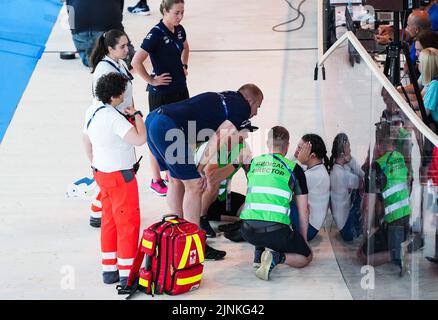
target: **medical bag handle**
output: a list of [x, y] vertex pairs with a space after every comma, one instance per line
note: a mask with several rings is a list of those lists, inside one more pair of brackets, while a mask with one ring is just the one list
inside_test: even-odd
[[179, 216], [175, 214], [166, 214], [168, 215], [163, 215], [162, 222], [165, 222], [169, 220], [175, 219], [179, 219]]

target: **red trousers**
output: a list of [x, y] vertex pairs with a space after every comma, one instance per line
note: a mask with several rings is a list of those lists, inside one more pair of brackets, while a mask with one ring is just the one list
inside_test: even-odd
[[102, 267], [104, 272], [113, 271], [119, 271], [119, 277], [128, 277], [137, 250], [139, 237], [140, 222], [139, 199], [137, 181], [135, 175], [132, 170], [127, 170], [108, 173], [94, 172], [94, 177], [101, 190], [102, 216], [101, 225], [101, 239]]
[[97, 198], [93, 199], [90, 210], [91, 210], [90, 216], [94, 218], [101, 218], [102, 211], [101, 196], [102, 198], [101, 192], [99, 192], [96, 197]]
[[438, 148], [434, 146], [432, 156], [432, 160], [429, 167], [428, 172], [428, 177], [433, 180], [434, 185], [438, 185]]

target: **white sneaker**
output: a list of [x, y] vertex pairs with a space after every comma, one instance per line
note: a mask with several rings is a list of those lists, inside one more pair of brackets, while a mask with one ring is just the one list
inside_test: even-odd
[[256, 270], [256, 276], [261, 279], [267, 281], [269, 280], [270, 273], [273, 268], [271, 268], [273, 257], [272, 252], [268, 250], [265, 250], [262, 254], [261, 259], [261, 263], [260, 267]]

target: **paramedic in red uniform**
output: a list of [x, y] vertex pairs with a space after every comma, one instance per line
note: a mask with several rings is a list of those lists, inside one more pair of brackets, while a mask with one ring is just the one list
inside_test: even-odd
[[[138, 188], [133, 166], [136, 161], [134, 147], [143, 145], [146, 141], [146, 131], [141, 112], [136, 110], [132, 106], [125, 109], [125, 114], [119, 111], [115, 108], [122, 103], [128, 80], [118, 73], [110, 73], [101, 77], [96, 84], [95, 93], [100, 103], [95, 103], [86, 111], [84, 130], [84, 142], [87, 155], [91, 162], [94, 177], [102, 193], [102, 209], [101, 242], [103, 277], [103, 282], [107, 284], [114, 283], [120, 280], [121, 285], [125, 286], [135, 256], [138, 243], [140, 220]], [[129, 115], [134, 116], [134, 125], [127, 120], [124, 114]]]

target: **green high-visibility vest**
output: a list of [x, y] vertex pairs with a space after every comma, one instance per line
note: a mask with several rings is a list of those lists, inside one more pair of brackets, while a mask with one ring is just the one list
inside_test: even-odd
[[377, 162], [386, 178], [386, 184], [381, 191], [384, 203], [385, 214], [384, 218], [385, 222], [389, 223], [408, 215], [411, 213], [411, 209], [409, 201], [408, 176], [408, 169], [406, 166], [404, 158], [398, 151], [387, 152], [387, 153], [377, 160]]
[[396, 143], [396, 150], [401, 153], [403, 153], [403, 145], [405, 142], [405, 141], [410, 139], [410, 135], [409, 131], [408, 131], [402, 127], [399, 130], [399, 132]]
[[289, 217], [290, 209], [290, 205], [293, 195], [293, 190], [290, 189], [289, 183], [296, 163], [289, 160], [279, 154], [267, 154], [253, 158], [248, 175], [248, 188], [244, 207], [240, 216], [241, 219], [246, 220], [246, 219], [267, 221], [282, 223], [287, 225], [292, 224]]
[[[218, 155], [218, 163], [220, 169], [232, 163], [239, 155], [242, 149], [245, 148], [245, 143], [239, 143], [232, 148], [231, 152], [228, 153], [228, 145], [224, 144], [220, 149]], [[236, 172], [240, 169], [241, 165], [239, 163], [239, 167], [234, 169], [234, 170], [225, 180], [221, 181], [218, 193], [218, 201], [226, 201], [227, 190], [232, 178]], [[226, 157], [227, 153], [228, 157]]]

